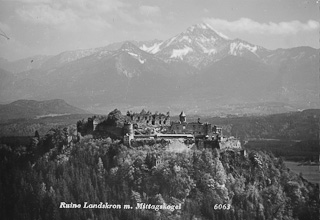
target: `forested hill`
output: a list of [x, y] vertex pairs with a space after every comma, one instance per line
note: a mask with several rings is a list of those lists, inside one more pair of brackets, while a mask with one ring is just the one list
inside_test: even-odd
[[[125, 147], [118, 141], [114, 141], [109, 138], [103, 139], [94, 139], [90, 136], [86, 136], [77, 142], [68, 144], [67, 137], [67, 130], [52, 129], [44, 138], [35, 137], [30, 146], [13, 149], [3, 144], [0, 149], [1, 162], [0, 171], [0, 216], [4, 219], [77, 219], [106, 219], [111, 220], [134, 219], [213, 219], [226, 220], [241, 219], [245, 220], [256, 219], [319, 219], [319, 185], [313, 185], [288, 170], [282, 160], [268, 153], [251, 151], [247, 157], [228, 152], [222, 152], [196, 149], [178, 153], [170, 151], [166, 148], [168, 143], [155, 141], [132, 148]], [[181, 209], [173, 210], [153, 210], [135, 209], [138, 203], [142, 203], [158, 205], [181, 205]], [[97, 204], [106, 202], [110, 204], [120, 204], [122, 209], [114, 209], [82, 208], [85, 202]], [[68, 209], [60, 208], [61, 202], [81, 204], [81, 208]], [[156, 167], [153, 158], [161, 158], [161, 162]], [[125, 210], [123, 205], [131, 205], [133, 209]]]
[[51, 100], [42, 101], [28, 100], [20, 100], [13, 102], [9, 104], [0, 105], [0, 121], [11, 119], [32, 118], [37, 118], [49, 116], [69, 115], [72, 114], [85, 114], [90, 113], [79, 108], [70, 105], [63, 100], [59, 99], [55, 99]]
[[[226, 135], [231, 135], [236, 136], [244, 140], [253, 138], [270, 139], [295, 140], [318, 140], [320, 117], [320, 109], [309, 109], [299, 112], [293, 112], [261, 116], [243, 116], [241, 117], [231, 116], [223, 118], [219, 117], [209, 117], [203, 118], [203, 121], [207, 121], [214, 124], [221, 126], [223, 130]], [[195, 118], [199, 116], [193, 117]]]

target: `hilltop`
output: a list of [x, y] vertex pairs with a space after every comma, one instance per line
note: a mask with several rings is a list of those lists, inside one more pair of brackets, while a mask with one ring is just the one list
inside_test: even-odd
[[[158, 218], [169, 219], [220, 219], [224, 220], [235, 219], [319, 219], [319, 186], [311, 183], [287, 169], [282, 159], [277, 158], [269, 153], [253, 151], [248, 151], [249, 156], [243, 156], [229, 152], [220, 152], [216, 149], [212, 151], [207, 149], [200, 150], [196, 149], [181, 152], [167, 151], [167, 142], [146, 144], [142, 142], [139, 146], [130, 149], [118, 141], [107, 138], [94, 139], [90, 135], [76, 141], [69, 142], [67, 129], [53, 129], [43, 138], [33, 138], [33, 142], [27, 147], [12, 148], [0, 144], [1, 159], [4, 165], [0, 167], [1, 193], [6, 202], [0, 204], [0, 215], [10, 219], [18, 219], [21, 215], [25, 219], [43, 218], [64, 219], [98, 218], [109, 219], [154, 219]], [[95, 205], [104, 204], [118, 204], [120, 209], [88, 209], [83, 207], [85, 202]], [[79, 204], [81, 209], [68, 209], [60, 208], [61, 202]], [[144, 203], [163, 208], [157, 211], [153, 209], [135, 209]], [[173, 209], [162, 209], [168, 205], [177, 208]], [[130, 205], [134, 209], [128, 208], [123, 205]]]

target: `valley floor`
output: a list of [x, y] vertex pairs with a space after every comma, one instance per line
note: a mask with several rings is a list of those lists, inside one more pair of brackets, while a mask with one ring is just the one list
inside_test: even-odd
[[286, 166], [291, 170], [297, 174], [303, 173], [302, 174], [302, 176], [310, 182], [315, 183], [320, 183], [320, 170], [319, 166], [305, 165], [299, 165], [302, 164], [298, 162], [286, 161], [285, 162]]

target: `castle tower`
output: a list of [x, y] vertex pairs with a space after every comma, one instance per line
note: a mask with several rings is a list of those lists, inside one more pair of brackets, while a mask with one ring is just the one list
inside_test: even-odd
[[186, 121], [186, 116], [184, 112], [185, 111], [182, 111], [179, 116], [180, 120], [181, 123], [185, 123]]
[[212, 125], [208, 123], [205, 123], [204, 127], [205, 125], [204, 133], [205, 131], [205, 135], [209, 135], [211, 139], [212, 135]]
[[152, 166], [155, 166], [156, 167], [162, 164], [163, 163], [162, 159], [160, 155], [157, 155], [153, 154], [152, 157]]
[[96, 130], [99, 123], [98, 117], [97, 119], [96, 117], [93, 121], [93, 131], [95, 131]]
[[123, 139], [124, 144], [125, 144], [129, 146], [131, 145], [131, 140], [134, 139], [134, 135], [133, 124], [131, 123], [125, 123], [123, 129], [124, 138]]

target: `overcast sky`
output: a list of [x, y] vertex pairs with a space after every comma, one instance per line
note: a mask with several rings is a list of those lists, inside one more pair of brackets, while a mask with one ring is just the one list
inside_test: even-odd
[[0, 27], [10, 39], [9, 41], [4, 37], [0, 36], [0, 57], [12, 60], [40, 54], [56, 54], [68, 50], [83, 49], [104, 46], [110, 43], [126, 40], [147, 40], [158, 39], [165, 40], [183, 31], [190, 26], [202, 22], [208, 23], [215, 29], [231, 38], [239, 38], [264, 47], [268, 49], [285, 48], [300, 46], [310, 46], [319, 49], [319, 5], [316, 0], [0, 0]]

